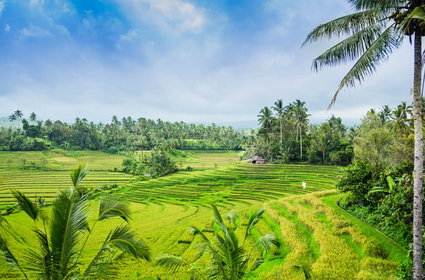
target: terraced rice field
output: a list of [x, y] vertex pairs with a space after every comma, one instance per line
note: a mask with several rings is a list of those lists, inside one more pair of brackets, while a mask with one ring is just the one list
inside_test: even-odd
[[[0, 152], [0, 205], [8, 205], [13, 203], [13, 201], [10, 190], [15, 189], [22, 191], [31, 197], [44, 197], [48, 202], [54, 197], [58, 190], [70, 187], [70, 171], [80, 164], [88, 164], [90, 174], [84, 182], [83, 186], [92, 187], [110, 186], [116, 184], [121, 186], [132, 182], [136, 177], [119, 172], [112, 172], [112, 170], [119, 169], [123, 160], [124, 156], [96, 151], [74, 151], [54, 150], [56, 151], [34, 152]], [[218, 167], [224, 167], [239, 161], [240, 152], [228, 151], [187, 151], [187, 157], [176, 160], [182, 169], [190, 166], [196, 170], [214, 169]], [[145, 155], [150, 153], [149, 151], [138, 152]]]
[[27, 194], [31, 197], [44, 197], [48, 202], [54, 197], [58, 190], [70, 187], [71, 183], [70, 178], [70, 171], [80, 164], [88, 163], [91, 175], [85, 181], [83, 185], [90, 187], [98, 187], [116, 184], [121, 185], [129, 182], [135, 177], [122, 173], [110, 171], [120, 166], [124, 156], [110, 154], [94, 151], [50, 151], [48, 152], [0, 152], [0, 205], [14, 204], [11, 194], [11, 189], [15, 189]]
[[[131, 225], [152, 249], [153, 259], [165, 254], [174, 254], [182, 257], [188, 263], [177, 272], [170, 272], [150, 263], [122, 257], [114, 264], [116, 279], [188, 279], [195, 273], [206, 275], [211, 260], [208, 254], [199, 255], [199, 240], [189, 233], [188, 226], [197, 226], [208, 236], [212, 236], [212, 218], [211, 203], [217, 205], [224, 216], [231, 211], [239, 212], [240, 224], [246, 223], [248, 214], [262, 207], [266, 208], [266, 213], [257, 225], [253, 236], [245, 244], [248, 250], [253, 252], [251, 261], [261, 255], [253, 248], [256, 241], [262, 234], [273, 233], [283, 245], [263, 256], [266, 261], [247, 275], [244, 279], [282, 279], [301, 280], [305, 279], [303, 272], [293, 267], [300, 264], [309, 271], [315, 280], [388, 280], [395, 279], [396, 268], [406, 257], [407, 252], [396, 243], [362, 222], [349, 217], [336, 203], [340, 195], [333, 189], [340, 172], [339, 167], [331, 166], [293, 165], [256, 165], [231, 161], [237, 159], [237, 153], [216, 155], [198, 152], [185, 159], [185, 164], [199, 162], [194, 171], [178, 173], [150, 181], [133, 181], [129, 178], [115, 178], [116, 173], [100, 168], [113, 165], [99, 158], [95, 164], [98, 170], [91, 170], [86, 179], [85, 185], [126, 180], [113, 194], [131, 202], [130, 206], [133, 213]], [[65, 187], [70, 185], [67, 168], [75, 167], [62, 162], [64, 169], [55, 171], [25, 171], [13, 170], [1, 171], [11, 178], [8, 182], [26, 191], [35, 191], [34, 187], [38, 186], [40, 192], [54, 193], [58, 185], [49, 182], [60, 182]], [[96, 252], [110, 229], [119, 224], [119, 220], [99, 222], [83, 255], [83, 263], [88, 261]], [[30, 230], [22, 212], [6, 217], [16, 230], [30, 239]], [[12, 271], [0, 259], [0, 276]], [[92, 216], [96, 216], [98, 200], [92, 202]], [[23, 185], [20, 175], [30, 183]], [[49, 160], [49, 164], [56, 165], [55, 160]], [[221, 167], [216, 166], [221, 157]], [[307, 188], [301, 187], [304, 181]]]
[[[200, 172], [185, 172], [145, 182], [138, 182], [128, 185], [120, 190], [117, 194], [127, 200], [140, 203], [185, 203], [200, 204], [219, 203], [230, 204], [234, 202], [265, 201], [291, 195], [308, 193], [318, 191], [333, 189], [339, 173], [339, 168], [332, 166], [287, 165], [280, 165], [255, 165], [247, 163], [238, 163], [226, 168], [222, 168]], [[302, 187], [302, 182], [306, 183], [306, 188]]]

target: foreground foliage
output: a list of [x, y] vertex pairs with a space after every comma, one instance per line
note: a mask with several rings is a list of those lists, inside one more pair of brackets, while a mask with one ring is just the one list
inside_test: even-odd
[[[80, 278], [90, 278], [93, 274], [99, 277], [99, 267], [109, 262], [117, 250], [131, 254], [135, 258], [150, 260], [150, 251], [147, 245], [141, 240], [136, 238], [135, 234], [128, 225], [124, 224], [118, 226], [110, 231], [100, 248], [90, 263], [83, 267], [81, 263], [82, 252], [97, 222], [112, 218], [120, 218], [128, 223], [130, 215], [127, 205], [115, 199], [107, 198], [101, 200], [99, 208], [98, 216], [91, 227], [88, 222], [88, 195], [80, 192], [79, 185], [87, 174], [86, 166], [81, 166], [71, 173], [73, 188], [60, 192], [52, 207], [50, 215], [44, 211], [42, 199], [34, 203], [20, 192], [14, 190], [13, 194], [17, 202], [26, 215], [33, 221], [33, 230], [34, 240], [37, 240], [38, 247], [28, 242], [12, 229], [8, 234], [0, 233], [0, 248], [4, 258], [8, 263], [21, 272], [25, 279], [33, 278], [54, 280]], [[14, 249], [8, 245], [7, 239], [8, 235], [18, 241], [20, 252], [15, 254]]]
[[[237, 223], [238, 217], [236, 212], [230, 212], [224, 220], [216, 206], [212, 205], [214, 215], [213, 238], [208, 238], [203, 231], [194, 226], [190, 228], [194, 236], [200, 236], [201, 241], [200, 246], [200, 252], [201, 256], [206, 250], [210, 253], [212, 257], [211, 267], [209, 268], [208, 279], [214, 279], [231, 280], [242, 279], [249, 270], [254, 269], [265, 260], [264, 259], [252, 258], [253, 251], [247, 253], [245, 242], [252, 232], [266, 209], [260, 209], [251, 215], [244, 230]], [[265, 254], [271, 251], [274, 247], [280, 248], [280, 243], [273, 234], [267, 234], [258, 238], [254, 247], [260, 250]], [[166, 255], [157, 260], [157, 264], [170, 268], [174, 271], [178, 270], [181, 266], [186, 265], [183, 259], [177, 256]], [[244, 234], [243, 240], [241, 243], [235, 231], [238, 229], [242, 230]], [[194, 275], [195, 278], [204, 276], [197, 270], [198, 275]]]

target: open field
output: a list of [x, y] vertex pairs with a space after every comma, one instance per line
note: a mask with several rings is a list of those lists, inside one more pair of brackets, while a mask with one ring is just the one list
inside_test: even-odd
[[[129, 258], [121, 259], [114, 264], [116, 279], [187, 279], [196, 271], [204, 273], [210, 264], [209, 254], [199, 255], [199, 240], [189, 233], [188, 226], [197, 226], [208, 236], [212, 236], [211, 230], [212, 212], [209, 205], [214, 202], [224, 216], [232, 210], [239, 212], [240, 224], [246, 223], [248, 214], [262, 207], [266, 208], [266, 213], [257, 225], [253, 237], [247, 240], [246, 246], [255, 258], [261, 256], [253, 248], [257, 238], [267, 233], [273, 233], [282, 243], [281, 249], [276, 249], [264, 256], [267, 261], [247, 275], [245, 279], [283, 279], [300, 280], [305, 279], [302, 271], [295, 269], [293, 265], [301, 265], [310, 271], [315, 280], [330, 279], [381, 280], [396, 279], [394, 275], [398, 264], [405, 259], [407, 252], [396, 243], [361, 221], [350, 216], [335, 204], [340, 197], [334, 189], [339, 173], [339, 167], [332, 166], [294, 165], [256, 165], [244, 163], [233, 163], [239, 158], [238, 153], [193, 152], [184, 158], [183, 168], [187, 165], [194, 167], [195, 171], [181, 172], [149, 181], [132, 181], [131, 176], [119, 179], [112, 176], [127, 175], [108, 171], [121, 162], [119, 156], [105, 154], [103, 160], [100, 154], [79, 152], [79, 158], [92, 156], [94, 162], [84, 184], [91, 185], [122, 180], [114, 194], [130, 202], [133, 215], [130, 223], [151, 247], [154, 259], [166, 253], [180, 256], [193, 266], [186, 265], [176, 273], [172, 273], [145, 261], [140, 261]], [[8, 167], [7, 160], [1, 159], [6, 165], [2, 170], [4, 177], [17, 178], [8, 180], [28, 192], [35, 190], [30, 188], [35, 185], [42, 191], [55, 193], [59, 182], [65, 187], [70, 185], [69, 172], [79, 161], [69, 164], [64, 162], [73, 161], [73, 157], [47, 156], [41, 153], [33, 155], [35, 161], [43, 156], [49, 157], [47, 165], [58, 166], [57, 157], [62, 158], [62, 166], [56, 170], [21, 170]], [[83, 264], [93, 256], [110, 229], [119, 224], [119, 220], [99, 222], [83, 255]], [[28, 220], [21, 212], [6, 217], [15, 229], [31, 241], [31, 229], [28, 225]], [[92, 224], [97, 211], [98, 200], [92, 200]], [[0, 275], [12, 271], [0, 260]], [[28, 181], [27, 187], [16, 182]], [[11, 245], [17, 247], [16, 241], [11, 240]], [[302, 182], [307, 183], [307, 188], [302, 188]], [[105, 157], [112, 156], [110, 163]]]

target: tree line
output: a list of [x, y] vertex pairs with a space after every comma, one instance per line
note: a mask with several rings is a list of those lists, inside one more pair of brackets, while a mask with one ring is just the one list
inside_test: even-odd
[[125, 117], [120, 120], [114, 115], [111, 122], [106, 124], [90, 122], [84, 118], [76, 118], [74, 123], [69, 124], [65, 122], [48, 120], [44, 121], [38, 120], [35, 113], [31, 113], [27, 120], [20, 110], [16, 110], [9, 118], [10, 122], [22, 124], [20, 128], [0, 128], [0, 150], [6, 151], [39, 150], [47, 150], [53, 147], [76, 150], [82, 149], [101, 150], [110, 152], [127, 151], [133, 151], [143, 149], [151, 149], [159, 145], [169, 148], [195, 150], [240, 149], [245, 134], [230, 127], [219, 126], [215, 124], [210, 125], [194, 124], [182, 122], [169, 122], [159, 119], [155, 121], [144, 118], [133, 119], [132, 117]]

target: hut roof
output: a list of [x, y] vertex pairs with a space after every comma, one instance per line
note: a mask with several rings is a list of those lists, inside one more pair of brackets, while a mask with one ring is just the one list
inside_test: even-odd
[[248, 159], [247, 161], [265, 161], [265, 159], [257, 156], [255, 156], [253, 157]]

